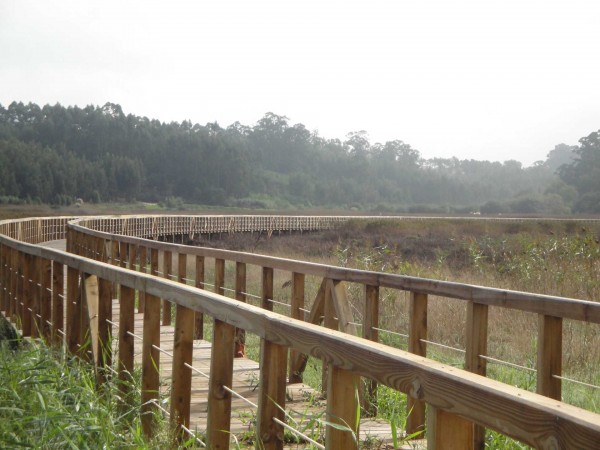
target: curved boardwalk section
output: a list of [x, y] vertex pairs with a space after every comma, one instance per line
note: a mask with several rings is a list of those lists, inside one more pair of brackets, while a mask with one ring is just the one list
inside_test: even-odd
[[[196, 233], [306, 231], [333, 227], [348, 217], [319, 218], [252, 216], [115, 216], [84, 218], [40, 218], [0, 222], [0, 304], [4, 314], [21, 324], [23, 335], [46, 339], [94, 361], [101, 375], [113, 371], [126, 380], [137, 363], [142, 368], [142, 420], [146, 434], [153, 433], [148, 413], [162, 409], [182, 434], [190, 433], [210, 448], [228, 448], [233, 434], [247, 430], [264, 448], [282, 449], [287, 432], [306, 442], [316, 438], [315, 447], [357, 448], [367, 432], [380, 433], [376, 422], [364, 420], [377, 415], [371, 402], [380, 384], [406, 394], [410, 411], [406, 432], [423, 430], [427, 417], [427, 439], [429, 448], [481, 448], [486, 427], [540, 449], [596, 448], [600, 439], [600, 416], [562, 402], [562, 321], [571, 320], [600, 325], [600, 303], [352, 269], [245, 253], [193, 247], [158, 241], [158, 237], [192, 235]], [[525, 311], [538, 316], [536, 394], [486, 378], [488, 323], [492, 307]], [[467, 310], [464, 370], [426, 359], [428, 297], [459, 299]], [[381, 288], [409, 293], [408, 353], [379, 343]], [[308, 356], [323, 362], [323, 397], [315, 402], [315, 393], [301, 381]], [[258, 363], [246, 358], [246, 334], [260, 339]], [[348, 286], [360, 287], [363, 297], [358, 318], [348, 300]], [[314, 298], [307, 299], [306, 278], [318, 278], [320, 286]], [[36, 244], [65, 239], [67, 252]], [[323, 431], [324, 440], [306, 426], [307, 422]], [[250, 286], [250, 273], [258, 274], [260, 283]], [[285, 294], [276, 280], [287, 279]], [[114, 349], [105, 345], [116, 337]], [[89, 351], [82, 345], [91, 338]]]

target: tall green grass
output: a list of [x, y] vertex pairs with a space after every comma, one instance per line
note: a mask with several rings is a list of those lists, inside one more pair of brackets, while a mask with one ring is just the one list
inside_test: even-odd
[[143, 436], [140, 420], [140, 391], [138, 383], [139, 377], [133, 375], [130, 387], [132, 394], [128, 397], [123, 397], [117, 380], [109, 378], [108, 382], [98, 387], [94, 368], [91, 364], [37, 342], [19, 342], [16, 347], [0, 340], [0, 449], [40, 448], [49, 449], [96, 449], [100, 448], [121, 449], [159, 449], [171, 447], [174, 441], [167, 422], [156, 416], [156, 437], [149, 441]]

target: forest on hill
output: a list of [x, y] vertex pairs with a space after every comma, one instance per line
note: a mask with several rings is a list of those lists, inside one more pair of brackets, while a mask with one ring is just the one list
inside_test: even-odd
[[426, 159], [409, 144], [399, 140], [371, 144], [366, 131], [350, 132], [344, 140], [323, 138], [300, 123], [291, 125], [287, 117], [267, 112], [253, 127], [236, 122], [225, 128], [216, 123], [194, 124], [188, 121], [168, 123], [124, 113], [118, 104], [80, 107], [13, 102], [7, 107], [0, 105], [0, 203], [37, 202], [52, 204], [69, 204], [80, 198], [87, 202], [134, 201], [203, 204], [252, 208], [331, 207], [370, 211], [439, 213], [480, 211], [485, 214], [512, 213], [539, 214], [600, 213], [600, 139], [598, 131], [582, 138], [577, 146], [559, 144], [549, 152], [546, 160], [527, 167], [516, 161], [497, 162], [443, 158]]

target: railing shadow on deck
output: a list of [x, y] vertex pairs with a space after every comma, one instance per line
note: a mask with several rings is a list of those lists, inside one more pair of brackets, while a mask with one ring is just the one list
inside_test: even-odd
[[[368, 379], [362, 399], [374, 396], [378, 383], [407, 394], [411, 411], [406, 431], [410, 433], [424, 428], [427, 414], [427, 436], [429, 448], [481, 448], [486, 427], [538, 448], [595, 448], [600, 440], [600, 416], [561, 402], [562, 360], [562, 323], [565, 318], [600, 324], [600, 303], [350, 269], [246, 253], [177, 245], [144, 238], [214, 232], [313, 230], [333, 226], [346, 218], [320, 218], [249, 216], [216, 216], [211, 219], [198, 216], [131, 216], [127, 217], [63, 218], [40, 218], [0, 222], [0, 306], [7, 316], [17, 318], [24, 336], [41, 337], [50, 342], [63, 343], [76, 354], [86, 334], [91, 332], [94, 362], [100, 367], [113, 365], [110, 349], [98, 350], [110, 340], [113, 296], [120, 298], [118, 372], [122, 376], [133, 369], [133, 321], [136, 293], [144, 316], [142, 366], [142, 411], [155, 410], [159, 386], [160, 323], [170, 322], [170, 302], [176, 305], [170, 415], [175, 426], [187, 431], [190, 423], [191, 357], [193, 339], [201, 333], [203, 314], [214, 318], [212, 354], [221, 356], [211, 360], [206, 438], [209, 448], [228, 448], [231, 413], [231, 378], [235, 353], [242, 352], [243, 330], [261, 337], [257, 435], [265, 448], [283, 448], [287, 378], [300, 377], [305, 354], [322, 359], [326, 375], [327, 421], [326, 448], [356, 448], [359, 377]], [[538, 314], [537, 395], [486, 378], [488, 313], [491, 306]], [[429, 295], [465, 300], [467, 309], [465, 371], [426, 359], [427, 307]], [[410, 292], [408, 353], [378, 343], [380, 287]], [[291, 273], [290, 317], [274, 312], [274, 270]], [[364, 290], [362, 338], [358, 334], [346, 297], [347, 283], [360, 283]], [[260, 266], [262, 280], [260, 307], [246, 304], [246, 265]], [[307, 324], [304, 308], [306, 275], [323, 279]], [[235, 264], [234, 299], [225, 297], [226, 261]], [[214, 294], [204, 289], [205, 257], [214, 259]], [[34, 245], [67, 237], [67, 253]], [[188, 258], [194, 258], [195, 278], [188, 280]], [[174, 254], [177, 261], [177, 274], [171, 274]], [[143, 420], [146, 433], [151, 434], [151, 422]]]

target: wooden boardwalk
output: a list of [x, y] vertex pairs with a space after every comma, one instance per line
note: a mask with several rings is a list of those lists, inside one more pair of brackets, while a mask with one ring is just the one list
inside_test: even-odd
[[[51, 326], [67, 329], [67, 348], [75, 354], [90, 334], [95, 364], [102, 368], [108, 361], [99, 357], [98, 348], [109, 339], [111, 322], [113, 337], [121, 334], [120, 351], [114, 354], [113, 361], [121, 357], [131, 371], [143, 358], [141, 412], [142, 432], [151, 437], [155, 427], [148, 412], [153, 402], [168, 412], [171, 401], [178, 425], [189, 424], [201, 438], [206, 427], [210, 447], [228, 448], [234, 436], [251, 438], [258, 435], [266, 444], [282, 449], [281, 435], [290, 426], [314, 436], [306, 424], [315, 423], [318, 432], [326, 428], [326, 448], [388, 448], [389, 428], [385, 423], [361, 422], [360, 445], [341, 423], [358, 432], [356, 418], [359, 402], [354, 393], [362, 375], [372, 380], [369, 390], [379, 385], [408, 396], [406, 430], [411, 434], [429, 423], [428, 444], [431, 448], [480, 448], [487, 428], [536, 448], [596, 448], [600, 438], [598, 415], [560, 401], [563, 393], [561, 380], [596, 387], [563, 375], [562, 355], [572, 344], [563, 331], [563, 320], [583, 321], [584, 325], [600, 323], [600, 305], [596, 302], [333, 266], [248, 253], [193, 247], [141, 238], [151, 236], [191, 236], [204, 230], [202, 224], [227, 225], [226, 231], [239, 232], [236, 219], [217, 217], [211, 222], [196, 217], [145, 216], [139, 217], [103, 217], [74, 220], [67, 218], [36, 218], [0, 222], [0, 305], [3, 312], [23, 325], [23, 335], [53, 337]], [[536, 394], [484, 377], [487, 361], [504, 362], [488, 355], [488, 312], [502, 309], [533, 313], [538, 317]], [[464, 371], [425, 358], [429, 334], [426, 320], [429, 296], [462, 300], [466, 305]], [[409, 353], [378, 344], [380, 326], [381, 288], [410, 293], [408, 327]], [[313, 390], [303, 385], [286, 385], [286, 347], [318, 359], [323, 357], [331, 364], [327, 382], [327, 398], [321, 401]], [[251, 336], [261, 338], [261, 368], [250, 359], [233, 361], [233, 327], [242, 327]], [[173, 327], [160, 327], [161, 298], [177, 302], [182, 346], [173, 348]], [[193, 341], [194, 311], [205, 313], [208, 333], [212, 319], [216, 325], [215, 342]], [[363, 287], [360, 322], [349, 312], [348, 285]], [[306, 275], [322, 281], [306, 324]], [[118, 332], [119, 305], [112, 303], [113, 286], [119, 286], [122, 294], [123, 329], [131, 330], [137, 339]], [[177, 253], [177, 279], [205, 287], [205, 268], [216, 294], [175, 282], [172, 265]], [[291, 320], [271, 311], [278, 295], [290, 300]], [[268, 233], [279, 229], [275, 219], [260, 217], [240, 221], [259, 226]], [[136, 292], [146, 296], [145, 321], [132, 310]], [[70, 253], [56, 251], [65, 245], [57, 241], [43, 249], [35, 244], [68, 236]], [[247, 294], [246, 282], [257, 283], [257, 267], [262, 276], [260, 295]], [[161, 278], [115, 266], [126, 261], [127, 267], [148, 267]], [[227, 288], [226, 266], [235, 264], [235, 289]], [[292, 275], [291, 297], [288, 283], [275, 283], [274, 271]], [[248, 296], [262, 299], [260, 307], [238, 303]], [[297, 357], [289, 364], [293, 372], [302, 370]], [[238, 302], [217, 294], [232, 290]], [[193, 361], [193, 384], [186, 365]], [[151, 356], [158, 362], [160, 373], [155, 372]], [[249, 280], [245, 269], [248, 264], [253, 271]], [[292, 231], [293, 221], [280, 226]], [[186, 399], [192, 400], [191, 419]], [[273, 401], [290, 411], [287, 416]], [[63, 328], [63, 309], [69, 312]], [[322, 422], [325, 406], [329, 422]], [[172, 364], [172, 351], [177, 355], [177, 364]], [[352, 328], [362, 326], [361, 336]], [[253, 344], [249, 355], [257, 354]], [[306, 443], [292, 446], [305, 449]]]
[[[252, 436], [255, 432], [256, 407], [258, 403], [259, 385], [259, 362], [244, 357], [234, 359], [233, 383], [231, 389], [245, 399], [232, 395], [231, 432], [237, 440]], [[325, 427], [319, 420], [325, 420], [325, 402], [321, 397], [321, 393], [304, 383], [293, 383], [286, 386], [286, 413], [297, 422], [296, 428], [312, 437], [324, 438]], [[196, 340], [193, 345], [192, 374], [192, 387], [190, 429], [202, 437], [207, 427], [208, 395], [212, 344], [204, 340]], [[174, 338], [174, 326], [161, 325], [160, 344], [161, 349], [159, 366], [161, 382], [161, 397], [168, 399], [171, 386], [172, 358]], [[360, 440], [365, 443], [370, 442], [377, 448], [392, 442], [391, 426], [385, 420], [361, 419]], [[141, 368], [142, 358], [143, 313], [135, 313], [135, 328], [134, 351], [136, 364]], [[43, 242], [43, 246], [59, 250], [65, 250], [65, 240]], [[113, 325], [112, 329], [114, 352], [118, 360], [118, 327]], [[119, 324], [119, 302], [114, 298], [112, 320], [115, 324]], [[169, 405], [161, 405], [165, 410], [169, 410]], [[414, 444], [402, 448], [417, 448]]]

